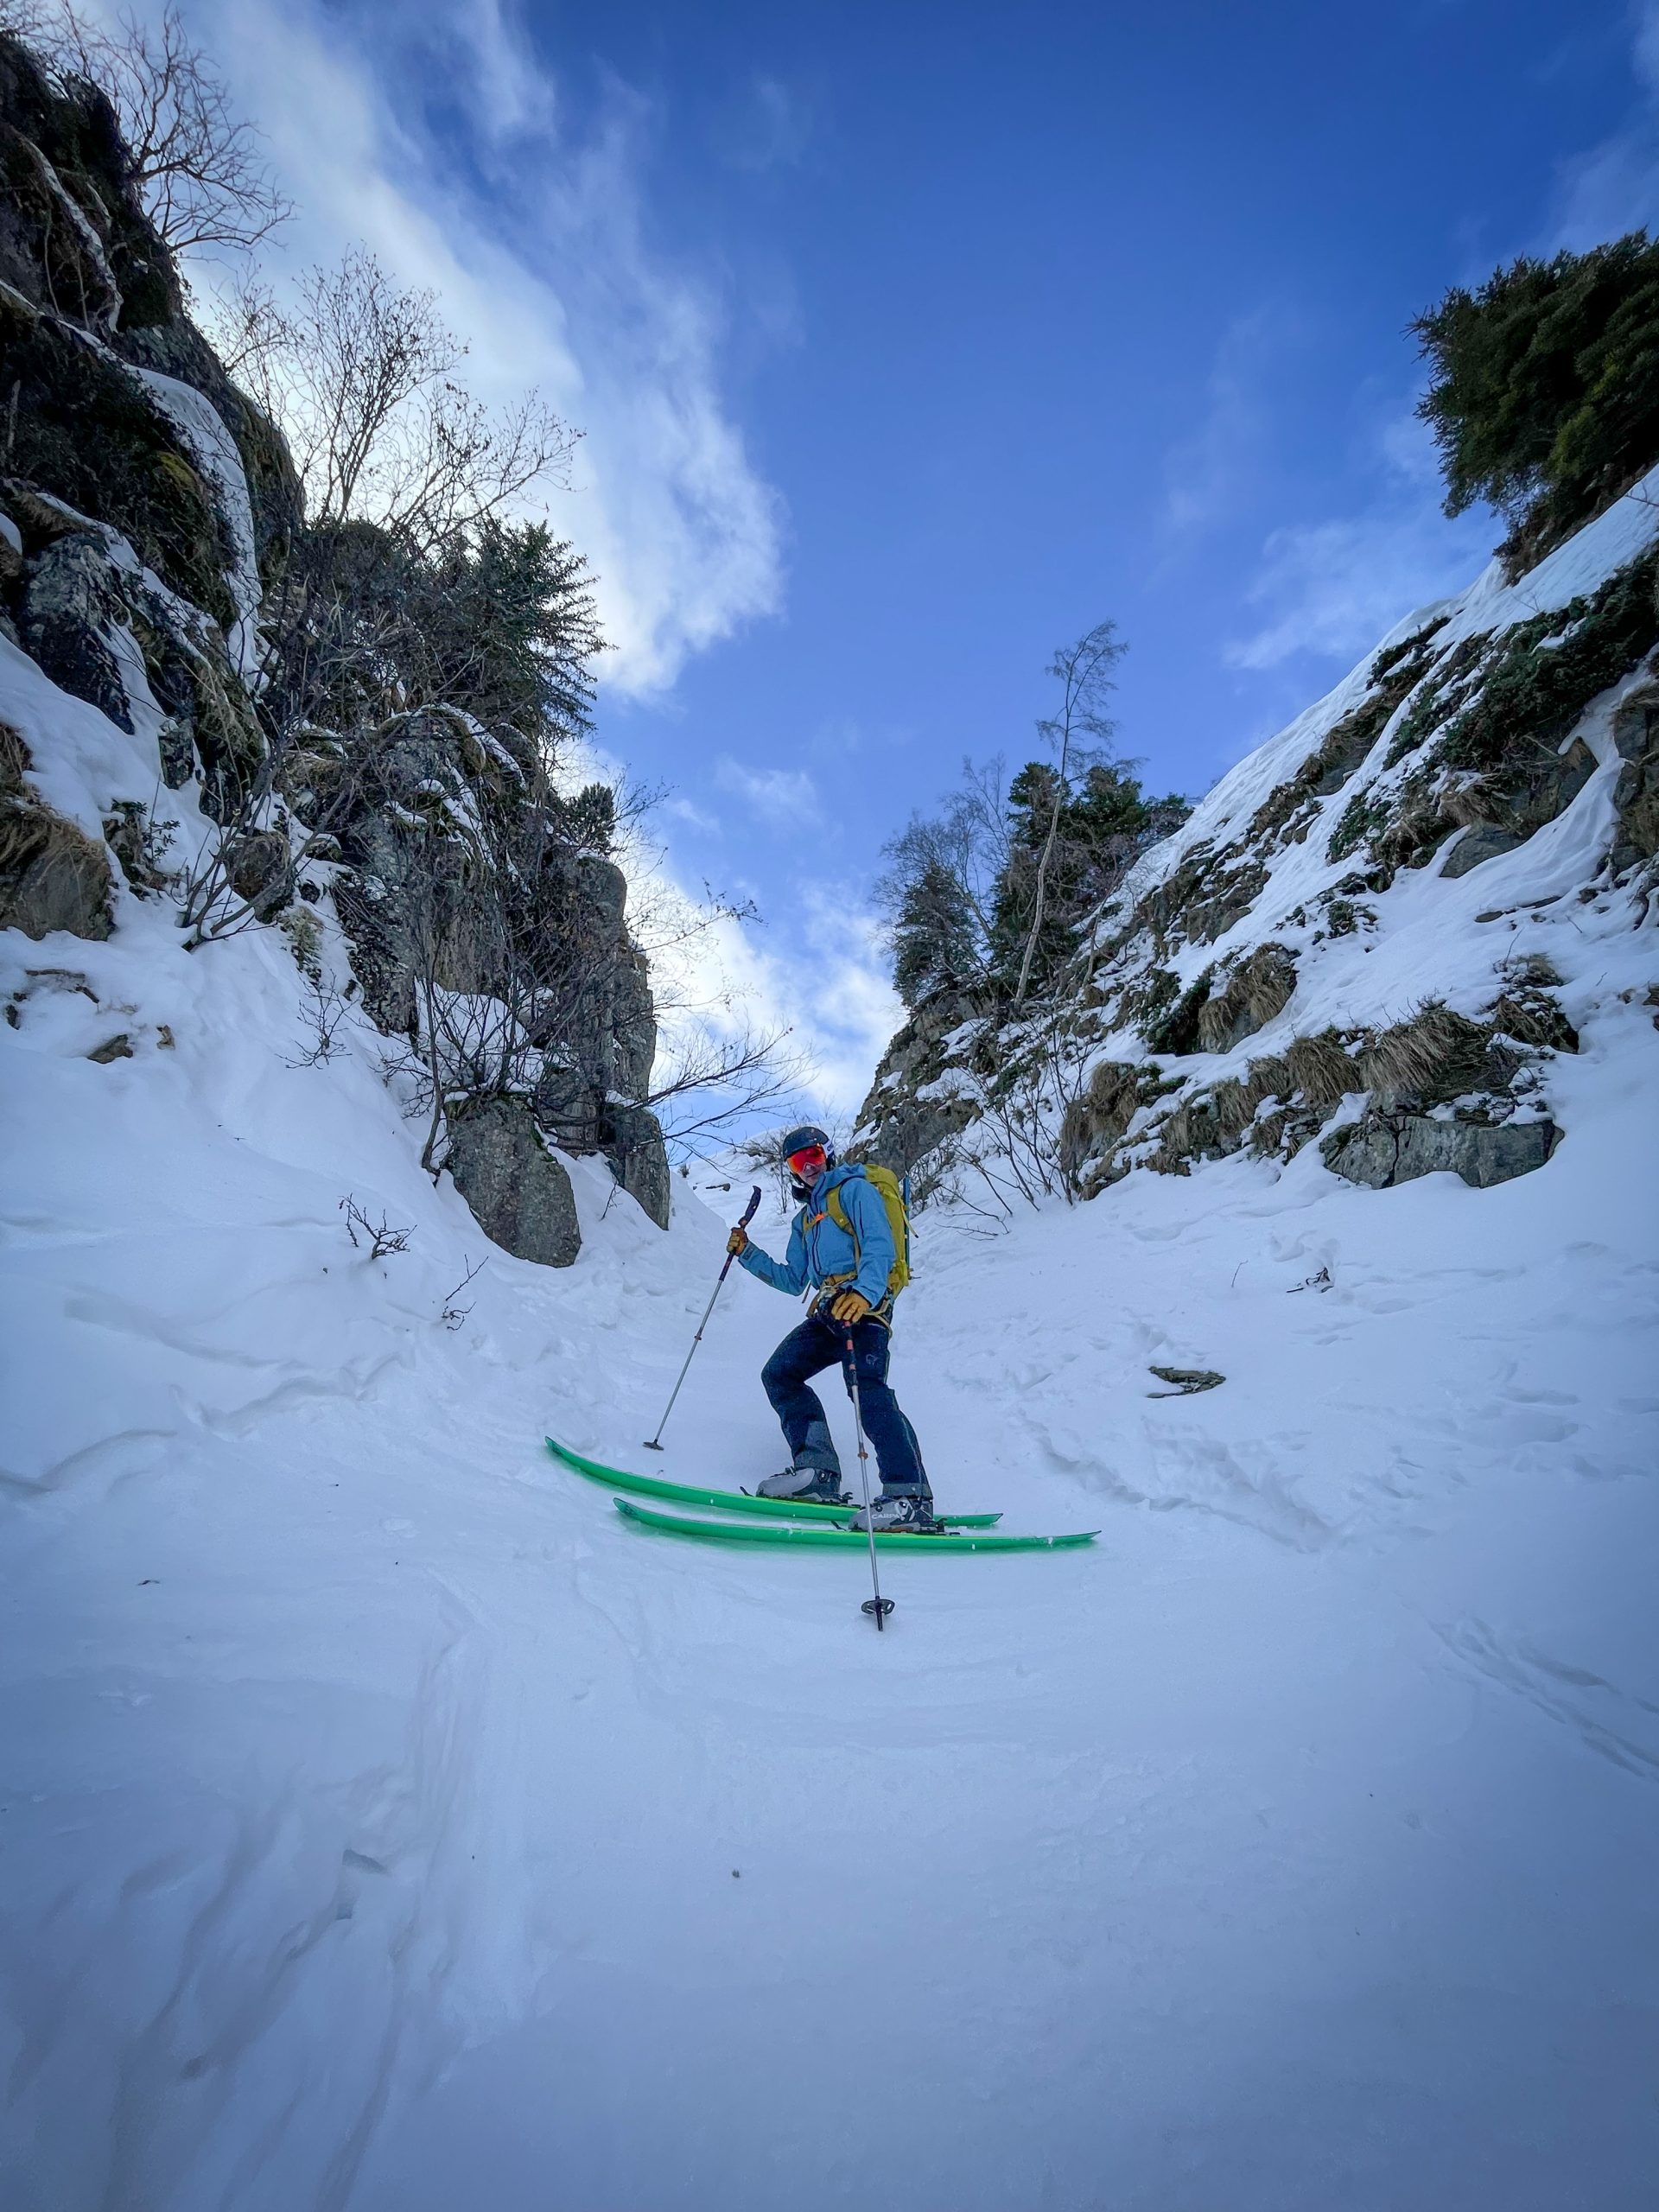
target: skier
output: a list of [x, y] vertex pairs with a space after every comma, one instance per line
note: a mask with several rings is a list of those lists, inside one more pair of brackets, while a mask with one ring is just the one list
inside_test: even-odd
[[809, 1124], [789, 1132], [781, 1147], [801, 1208], [791, 1227], [786, 1257], [780, 1264], [758, 1248], [741, 1224], [731, 1231], [728, 1247], [751, 1274], [793, 1296], [810, 1284], [817, 1293], [810, 1316], [784, 1339], [762, 1370], [762, 1382], [793, 1454], [791, 1467], [759, 1484], [760, 1496], [832, 1503], [842, 1501], [842, 1469], [823, 1404], [807, 1379], [840, 1362], [850, 1395], [855, 1384], [848, 1355], [856, 1363], [857, 1402], [865, 1429], [875, 1448], [882, 1489], [869, 1514], [877, 1531], [932, 1525], [932, 1497], [914, 1433], [887, 1382], [896, 1243], [884, 1199], [861, 1167], [840, 1165], [825, 1131]]

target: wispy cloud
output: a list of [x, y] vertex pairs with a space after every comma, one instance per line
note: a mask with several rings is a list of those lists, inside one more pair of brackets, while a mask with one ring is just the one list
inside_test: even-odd
[[690, 657], [777, 608], [781, 592], [781, 503], [752, 464], [721, 388], [724, 321], [716, 290], [656, 244], [650, 216], [651, 168], [662, 118], [648, 100], [613, 81], [594, 115], [577, 123], [512, 0], [369, 0], [346, 10], [315, 0], [190, 0], [199, 29], [231, 76], [241, 105], [259, 121], [301, 214], [273, 268], [329, 258], [361, 239], [404, 282], [435, 287], [448, 320], [469, 340], [468, 378], [485, 398], [505, 402], [531, 385], [584, 434], [575, 491], [553, 501], [554, 526], [576, 541], [597, 572], [603, 626], [615, 648], [601, 671], [607, 685], [632, 696], [661, 692]]
[[705, 1021], [717, 1030], [789, 1029], [789, 1044], [804, 1060], [802, 1097], [808, 1108], [849, 1115], [861, 1103], [887, 1042], [903, 1019], [903, 1008], [888, 981], [889, 957], [882, 925], [874, 916], [806, 887], [801, 895], [801, 929], [787, 939], [769, 931], [723, 922], [663, 963], [664, 995], [688, 1009], [686, 1016], [670, 1015], [668, 1042], [672, 1050], [675, 1025], [682, 1018]]
[[[619, 855], [629, 882], [629, 915], [648, 950], [659, 1020], [659, 1075], [693, 1034], [705, 1029], [732, 1038], [747, 1032], [789, 1032], [787, 1048], [802, 1063], [798, 1093], [777, 1105], [779, 1116], [798, 1111], [849, 1114], [861, 1103], [874, 1069], [905, 1013], [889, 982], [891, 953], [886, 925], [863, 905], [864, 890], [855, 879], [838, 883], [832, 893], [803, 879], [781, 912], [740, 920], [727, 915], [702, 926], [711, 888], [705, 880], [699, 896], [685, 887], [697, 874], [654, 834], [659, 817], [653, 815], [626, 830]], [[617, 773], [617, 763], [592, 746], [566, 764], [571, 784]], [[664, 802], [660, 812], [704, 834], [718, 834], [725, 825], [678, 796]], [[739, 906], [754, 893], [754, 885], [728, 879], [715, 887]]]
[[752, 769], [724, 754], [715, 763], [715, 779], [719, 787], [741, 800], [759, 817], [780, 824], [804, 823], [817, 803], [817, 790], [810, 774], [802, 770]]
[[731, 167], [753, 174], [796, 165], [803, 159], [813, 130], [810, 103], [779, 78], [757, 72], [726, 109], [716, 137], [721, 156]]
[[662, 803], [662, 812], [671, 820], [680, 823], [700, 834], [718, 836], [722, 829], [719, 819], [682, 795], [675, 794]]
[[1653, 227], [1659, 219], [1659, 6], [1655, 0], [1641, 0], [1630, 11], [1632, 70], [1638, 98], [1630, 116], [1618, 130], [1558, 169], [1557, 207], [1543, 244], [1549, 251], [1563, 247], [1580, 251], [1638, 227]]
[[1371, 504], [1357, 515], [1275, 531], [1263, 543], [1261, 568], [1245, 596], [1261, 617], [1258, 627], [1225, 648], [1225, 663], [1242, 671], [1266, 671], [1299, 657], [1350, 662], [1414, 608], [1462, 589], [1484, 562], [1491, 534], [1490, 518], [1471, 514], [1450, 522], [1440, 511], [1434, 459], [1426, 428], [1411, 414], [1393, 414], [1377, 427], [1374, 442], [1379, 486]]
[[1171, 448], [1166, 459], [1165, 535], [1173, 540], [1190, 537], [1224, 519], [1247, 487], [1271, 423], [1271, 376], [1274, 364], [1287, 341], [1290, 321], [1285, 309], [1261, 307], [1235, 320], [1224, 334], [1207, 382], [1205, 410], [1194, 429]]

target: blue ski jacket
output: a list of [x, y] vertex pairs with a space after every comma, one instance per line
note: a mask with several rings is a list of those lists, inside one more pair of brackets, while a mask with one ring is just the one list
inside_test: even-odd
[[[857, 1166], [839, 1166], [828, 1170], [793, 1221], [785, 1258], [777, 1262], [751, 1241], [741, 1255], [741, 1264], [754, 1276], [788, 1294], [798, 1294], [809, 1285], [820, 1286], [831, 1278], [840, 1278], [836, 1287], [858, 1290], [875, 1309], [886, 1300], [889, 1274], [897, 1255], [883, 1199]], [[842, 1206], [857, 1232], [857, 1243], [827, 1211], [827, 1195], [832, 1188], [839, 1192]]]

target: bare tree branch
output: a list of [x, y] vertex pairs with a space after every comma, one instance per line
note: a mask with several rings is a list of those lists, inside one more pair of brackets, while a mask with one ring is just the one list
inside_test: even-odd
[[60, 77], [96, 85], [110, 99], [132, 159], [132, 178], [151, 220], [175, 253], [215, 245], [245, 253], [291, 214], [291, 204], [276, 184], [254, 125], [234, 117], [228, 88], [201, 48], [194, 42], [176, 6], [168, 5], [158, 23], [149, 24], [124, 9], [111, 25], [82, 13], [68, 0], [4, 0], [0, 23], [35, 46]]
[[1061, 685], [1061, 703], [1056, 715], [1039, 722], [1039, 731], [1057, 751], [1058, 764], [1050, 822], [1036, 872], [1033, 912], [1014, 1000], [1015, 1010], [1024, 1004], [1044, 918], [1047, 876], [1065, 805], [1071, 794], [1070, 774], [1073, 750], [1084, 743], [1096, 749], [1110, 740], [1115, 726], [1104, 710], [1111, 687], [1110, 670], [1125, 649], [1110, 620], [1097, 624], [1072, 645], [1058, 650], [1048, 671]]

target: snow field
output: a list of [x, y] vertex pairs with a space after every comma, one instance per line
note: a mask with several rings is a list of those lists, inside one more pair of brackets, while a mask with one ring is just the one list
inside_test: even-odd
[[[547, 1459], [544, 1431], [614, 1464], [727, 1484], [779, 1464], [757, 1370], [795, 1311], [740, 1272], [728, 1282], [658, 1459], [645, 1454], [743, 1200], [680, 1185], [663, 1236], [594, 1162], [571, 1162], [586, 1243], [558, 1275], [490, 1249], [450, 1187], [432, 1187], [360, 1019], [311, 1067], [303, 982], [283, 935], [258, 931], [186, 956], [166, 911], [122, 893], [110, 943], [0, 935], [1, 1338], [0, 2163], [9, 2212], [1293, 2212], [1645, 2208], [1656, 2164], [1659, 1679], [1651, 1596], [1656, 1499], [1654, 931], [1619, 894], [1580, 899], [1611, 807], [1606, 699], [1586, 727], [1603, 767], [1555, 824], [1459, 881], [1402, 878], [1374, 935], [1326, 942], [1238, 1064], [1323, 1022], [1400, 1020], [1430, 986], [1468, 1012], [1490, 1002], [1504, 959], [1548, 958], [1584, 1050], [1550, 1065], [1547, 1096], [1567, 1139], [1544, 1171], [1482, 1193], [1442, 1175], [1377, 1194], [1336, 1182], [1312, 1147], [1285, 1167], [1236, 1158], [1019, 1219], [1005, 1237], [924, 1216], [893, 1367], [943, 1501], [1029, 1529], [1103, 1529], [1090, 1553], [882, 1560], [890, 1631], [862, 1620], [863, 1559], [681, 1546], [623, 1524], [601, 1491]], [[0, 712], [27, 736], [44, 795], [93, 834], [111, 800], [157, 797], [154, 721], [129, 740], [0, 640]], [[1350, 701], [1351, 683], [1224, 781], [1159, 867], [1249, 813]], [[1625, 501], [1559, 554], [1552, 589], [1585, 589], [1651, 535], [1651, 512]], [[1331, 875], [1319, 836], [1280, 856], [1249, 938]], [[346, 1198], [410, 1236], [378, 1260], [346, 1233]], [[1152, 1362], [1224, 1372], [1205, 1395], [1155, 1399]], [[1453, 620], [1503, 619], [1491, 575]], [[824, 1395], [852, 1473], [850, 1414], [832, 1377]], [[181, 851], [204, 826], [176, 794]]]
[[[590, 1163], [573, 1163], [588, 1243], [559, 1276], [489, 1251], [461, 1329], [443, 1325], [445, 1294], [486, 1248], [457, 1198], [423, 1178], [359, 1029], [346, 1058], [305, 1069], [299, 975], [274, 932], [182, 955], [158, 910], [128, 907], [110, 944], [4, 943], [6, 991], [57, 965], [94, 989], [35, 988], [0, 1040], [9, 1135], [3, 1868], [8, 2197], [27, 2212], [122, 2206], [691, 2212], [691, 2209], [1392, 2206], [1635, 2207], [1655, 2160], [1652, 1849], [1659, 1745], [1649, 1574], [1655, 1526], [1650, 1097], [1659, 1045], [1647, 1008], [1611, 999], [1563, 1071], [1566, 1142], [1547, 1171], [1485, 1193], [1438, 1177], [1384, 1194], [1348, 1189], [1306, 1154], [1284, 1171], [1235, 1159], [1186, 1179], [1147, 1177], [990, 1240], [924, 1218], [894, 1366], [942, 1497], [1034, 1528], [1103, 1527], [1091, 1554], [883, 1561], [898, 1614], [880, 1639], [861, 1618], [862, 1560], [712, 1552], [642, 1535], [540, 1450], [542, 1433], [637, 1467], [719, 1265], [722, 1225], [680, 1185], [665, 1237]], [[779, 1452], [755, 1371], [794, 1309], [734, 1271], [655, 1465], [686, 1479], [753, 1478]], [[353, 1251], [337, 1207], [346, 1193], [413, 1233], [404, 1254]], [[1147, 1362], [1217, 1366], [1229, 1381], [1203, 1397], [1150, 1400]], [[80, 1055], [118, 1025], [134, 1056], [98, 1065]], [[851, 1468], [849, 1409], [825, 1392]]]

